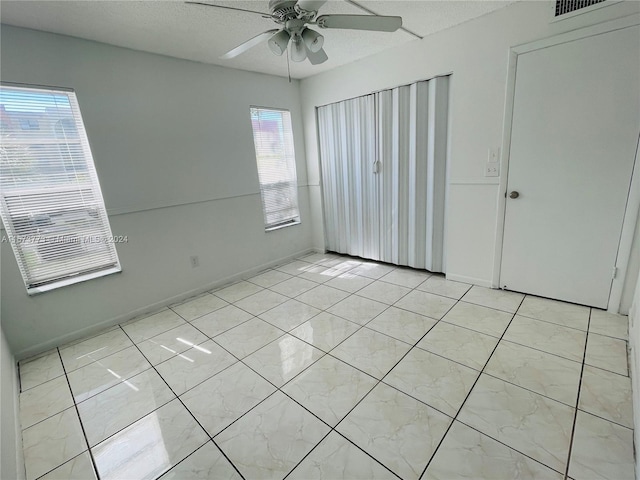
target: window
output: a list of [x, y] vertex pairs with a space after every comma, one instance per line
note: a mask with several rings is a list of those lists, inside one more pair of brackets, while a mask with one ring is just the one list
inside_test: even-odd
[[1, 143], [0, 148], [0, 214], [7, 233], [2, 240], [10, 241], [29, 294], [38, 293], [121, 270], [88, 141], [75, 94], [69, 91], [1, 85], [0, 90]]
[[266, 231], [271, 230], [285, 226], [299, 223], [300, 219], [298, 207], [297, 184], [291, 116], [289, 111], [251, 107], [251, 117], [256, 156]]

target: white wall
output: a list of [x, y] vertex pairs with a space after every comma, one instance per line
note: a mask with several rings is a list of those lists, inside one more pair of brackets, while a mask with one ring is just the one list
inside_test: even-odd
[[21, 431], [17, 414], [18, 402], [18, 385], [16, 363], [9, 347], [3, 330], [0, 330], [1, 337], [0, 342], [0, 479], [23, 479], [25, 475], [23, 464]]
[[[114, 235], [127, 235], [129, 243], [116, 245], [124, 272], [31, 297], [27, 295], [9, 244], [2, 243], [2, 319], [8, 341], [18, 358], [33, 354], [151, 308], [187, 292], [196, 292], [242, 273], [311, 249], [311, 224], [298, 82], [288, 83], [286, 79], [154, 55], [83, 40], [2, 25], [1, 37], [2, 81], [74, 88], [82, 111]], [[293, 122], [302, 224], [265, 234], [249, 112], [250, 105], [290, 109]], [[188, 258], [198, 254], [201, 267], [192, 269]]]
[[[636, 291], [638, 277], [640, 273], [640, 211], [638, 218], [636, 221], [636, 227], [632, 241], [632, 245], [636, 247], [632, 249], [627, 267], [627, 270], [624, 287], [622, 294], [620, 308], [620, 313], [629, 314], [635, 291]], [[640, 171], [640, 165], [637, 165], [636, 168]]]
[[[553, 17], [553, 2], [533, 1], [520, 1], [498, 11], [411, 43], [302, 81], [301, 88], [312, 211], [313, 219], [322, 218], [319, 181], [315, 107], [443, 74], [452, 73], [450, 98], [451, 144], [450, 156], [447, 239], [447, 277], [487, 286], [491, 285], [493, 276], [499, 178], [484, 178], [484, 168], [489, 147], [501, 147], [502, 141], [508, 57], [510, 47], [640, 11], [640, 2], [623, 2], [550, 24]], [[314, 222], [313, 240], [315, 248], [321, 249], [324, 245], [322, 222]]]

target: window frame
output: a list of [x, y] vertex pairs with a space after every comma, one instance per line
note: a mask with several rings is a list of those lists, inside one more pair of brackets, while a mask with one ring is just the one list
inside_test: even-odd
[[[25, 262], [24, 253], [15, 240], [22, 235], [30, 236], [30, 234], [18, 233], [14, 221], [20, 218], [10, 212], [7, 201], [8, 197], [25, 195], [32, 192], [45, 194], [55, 190], [66, 192], [80, 191], [83, 187], [79, 184], [56, 186], [52, 183], [45, 183], [36, 188], [23, 186], [0, 194], [1, 213], [0, 228], [2, 232], [2, 242], [10, 244], [18, 265], [27, 293], [31, 296], [115, 273], [120, 273], [122, 269], [117, 249], [115, 243], [98, 176], [93, 155], [79, 103], [75, 90], [71, 88], [54, 86], [26, 84], [1, 81], [0, 88], [17, 89], [36, 93], [65, 95], [69, 102], [74, 125], [77, 129], [78, 140], [89, 177], [89, 186], [96, 199], [94, 207], [102, 217], [98, 224], [103, 236], [103, 241], [110, 244], [107, 248], [114, 261], [101, 266], [97, 264], [94, 269], [88, 263], [86, 268], [66, 273], [61, 272], [57, 278], [45, 279], [37, 281], [28, 275], [32, 270]], [[79, 229], [62, 234], [62, 238], [74, 235], [81, 236], [83, 231]], [[67, 212], [72, 210], [61, 208], [53, 211]], [[42, 139], [37, 138], [30, 145], [38, 145], [37, 141]]]
[[[249, 118], [251, 127], [255, 158], [256, 165], [258, 173], [258, 177], [263, 215], [264, 226], [265, 232], [272, 232], [284, 228], [302, 224], [299, 205], [299, 189], [297, 173], [294, 132], [293, 131], [293, 122], [291, 110], [285, 108], [260, 106], [251, 104], [249, 107]], [[271, 224], [267, 223], [267, 212], [263, 194], [263, 184], [260, 179], [260, 169], [258, 165], [259, 154], [257, 149], [255, 131], [253, 127], [252, 115], [253, 109], [274, 112], [286, 112], [289, 116], [289, 121], [291, 128], [290, 136], [291, 138], [292, 163], [294, 188], [295, 194], [295, 201], [294, 203], [296, 215], [290, 219], [277, 223]]]

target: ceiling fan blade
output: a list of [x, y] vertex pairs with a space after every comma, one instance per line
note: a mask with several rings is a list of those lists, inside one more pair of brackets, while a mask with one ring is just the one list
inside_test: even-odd
[[322, 48], [316, 52], [311, 52], [307, 47], [307, 57], [312, 65], [317, 65], [323, 63], [328, 60], [328, 56], [327, 56], [325, 51]]
[[239, 8], [219, 5], [211, 4], [203, 2], [193, 1], [187, 1], [184, 3], [191, 5], [196, 5], [212, 7], [218, 8], [238, 11], [257, 14], [262, 16], [265, 18], [271, 18], [271, 15], [267, 13], [250, 10]]
[[243, 53], [271, 37], [274, 34], [280, 30], [277, 29], [273, 29], [264, 32], [246, 41], [228, 52], [220, 57], [222, 59], [230, 59], [235, 57]]
[[402, 18], [398, 16], [359, 15], [321, 15], [316, 20], [317, 25], [321, 28], [349, 29], [391, 32], [398, 30], [402, 25]]
[[296, 4], [298, 8], [305, 11], [312, 12], [318, 12], [321, 7], [325, 4], [327, 0], [298, 0], [297, 4]]

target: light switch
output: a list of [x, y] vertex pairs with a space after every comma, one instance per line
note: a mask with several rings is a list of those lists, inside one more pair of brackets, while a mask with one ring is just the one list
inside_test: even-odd
[[498, 163], [500, 159], [500, 148], [498, 147], [490, 147], [488, 151], [488, 155], [487, 162], [492, 163]]

